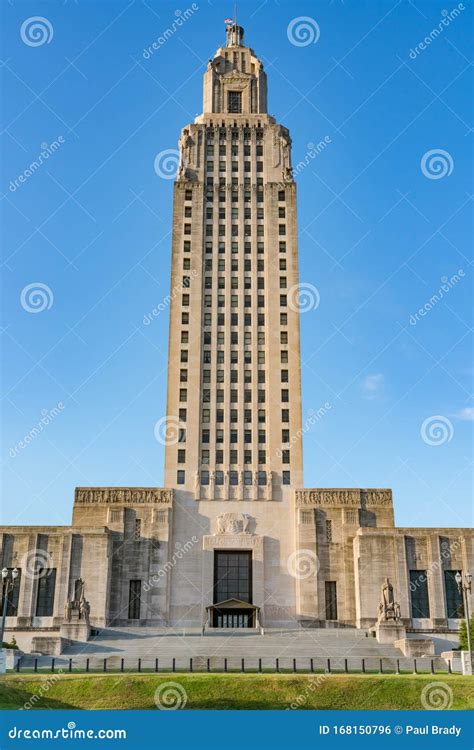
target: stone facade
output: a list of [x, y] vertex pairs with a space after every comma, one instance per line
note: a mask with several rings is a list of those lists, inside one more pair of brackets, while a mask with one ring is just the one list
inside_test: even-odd
[[266, 627], [332, 626], [370, 628], [376, 623], [381, 584], [388, 576], [393, 586], [404, 627], [424, 632], [457, 630], [461, 614], [451, 587], [454, 571], [473, 569], [473, 534], [469, 529], [395, 528], [391, 489], [303, 489], [296, 193], [291, 167], [291, 140], [288, 130], [267, 113], [267, 82], [262, 63], [243, 42], [243, 29], [232, 24], [227, 31], [227, 46], [218, 50], [204, 75], [203, 114], [183, 130], [179, 139], [180, 161], [174, 189], [165, 487], [78, 487], [75, 495], [71, 527], [1, 527], [0, 534], [2, 567], [20, 569], [20, 577], [7, 618], [7, 630], [30, 648], [56, 649], [65, 610], [79, 580], [84, 580], [92, 627], [123, 625], [202, 627], [208, 606], [216, 604], [216, 555], [227, 552], [251, 555], [249, 602], [259, 608], [261, 622]]

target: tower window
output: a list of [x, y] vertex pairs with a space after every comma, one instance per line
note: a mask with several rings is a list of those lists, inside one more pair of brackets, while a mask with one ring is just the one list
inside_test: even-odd
[[242, 96], [241, 92], [235, 91], [228, 91], [228, 113], [242, 113]]

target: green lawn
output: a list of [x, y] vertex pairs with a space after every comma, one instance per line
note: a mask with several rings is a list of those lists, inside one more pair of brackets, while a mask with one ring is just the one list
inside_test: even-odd
[[39, 709], [155, 709], [154, 693], [162, 683], [178, 683], [184, 690], [187, 697], [186, 709], [284, 709], [292, 706], [307, 709], [424, 709], [421, 699], [422, 689], [433, 683], [443, 683], [442, 691], [452, 699], [451, 709], [474, 708], [474, 678], [451, 675], [418, 675], [396, 676], [370, 675], [210, 674], [129, 674], [120, 675], [33, 675], [9, 674], [0, 678], [0, 709], [18, 709], [24, 706]]

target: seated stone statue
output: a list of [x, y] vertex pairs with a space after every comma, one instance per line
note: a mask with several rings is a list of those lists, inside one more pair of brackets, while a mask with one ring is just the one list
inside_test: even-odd
[[392, 621], [397, 622], [400, 618], [400, 606], [394, 599], [393, 587], [388, 578], [385, 578], [381, 588], [381, 601], [378, 607], [378, 621]]

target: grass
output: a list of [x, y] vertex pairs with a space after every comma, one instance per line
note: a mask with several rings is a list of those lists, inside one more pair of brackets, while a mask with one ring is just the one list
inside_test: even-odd
[[451, 709], [474, 709], [474, 682], [472, 678], [455, 675], [356, 675], [250, 674], [148, 674], [129, 673], [121, 675], [31, 675], [9, 674], [0, 678], [0, 709], [20, 709], [26, 704], [36, 709], [156, 709], [154, 698], [156, 689], [164, 683], [179, 683], [187, 697], [186, 709], [284, 709], [292, 706], [304, 709], [424, 709], [421, 698], [422, 689], [434, 682], [445, 684], [452, 699]]

